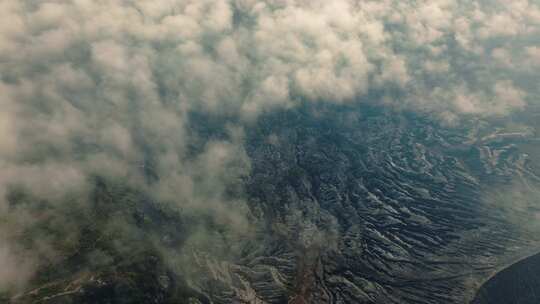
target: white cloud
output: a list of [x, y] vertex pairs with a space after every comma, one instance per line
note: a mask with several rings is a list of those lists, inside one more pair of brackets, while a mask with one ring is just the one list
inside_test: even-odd
[[525, 49], [526, 56], [526, 61], [529, 65], [530, 64], [537, 66], [540, 66], [540, 47], [538, 46], [530, 46]]
[[10, 247], [5, 239], [0, 239], [0, 265], [3, 265], [0, 269], [0, 290], [12, 289], [16, 290], [23, 287], [26, 281], [30, 279], [34, 271], [32, 263], [25, 259], [24, 255], [21, 255], [21, 252]]

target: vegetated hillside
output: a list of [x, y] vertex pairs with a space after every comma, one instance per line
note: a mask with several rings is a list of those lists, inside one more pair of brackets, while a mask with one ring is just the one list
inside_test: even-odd
[[[519, 151], [519, 143], [529, 143], [534, 134], [528, 131], [509, 134], [484, 122], [472, 121], [460, 126], [445, 127], [427, 118], [371, 108], [358, 110], [321, 107], [287, 111], [262, 117], [246, 134], [247, 151], [251, 161], [251, 174], [243, 181], [255, 234], [230, 245], [232, 253], [225, 258], [216, 250], [192, 252], [192, 271], [188, 274], [173, 268], [164, 248], [181, 250], [185, 236], [189, 234], [194, 220], [143, 197], [143, 193], [117, 186], [111, 188], [109, 182], [97, 183], [94, 214], [86, 214], [80, 218], [99, 219], [77, 226], [85, 236], [66, 253], [66, 258], [41, 271], [34, 284], [38, 289], [21, 294], [14, 303], [252, 303], [463, 303], [472, 297], [479, 283], [509, 255], [529, 246], [536, 236], [518, 225], [505, 209], [498, 209], [487, 200], [486, 191], [525, 179], [531, 187], [539, 180], [529, 168], [527, 156]], [[96, 252], [102, 252], [106, 259], [95, 267]], [[519, 215], [535, 216], [526, 205]], [[227, 234], [227, 227], [214, 226], [220, 233]], [[118, 221], [128, 221], [128, 225], [109, 225]], [[127, 231], [113, 227], [136, 227]]]

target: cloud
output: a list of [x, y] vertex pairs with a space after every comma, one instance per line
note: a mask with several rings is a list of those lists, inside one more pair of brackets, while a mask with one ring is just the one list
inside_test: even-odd
[[[207, 0], [123, 1], [53, 0], [47, 1], [5, 0], [0, 3], [0, 210], [9, 210], [8, 193], [13, 185], [22, 186], [36, 196], [57, 204], [70, 193], [86, 193], [91, 186], [89, 176], [102, 175], [121, 180], [158, 198], [189, 209], [207, 212], [222, 222], [242, 226], [242, 216], [228, 210], [226, 189], [249, 171], [249, 160], [243, 148], [242, 129], [264, 112], [293, 107], [302, 102], [352, 103], [367, 99], [373, 91], [382, 92], [383, 98], [368, 101], [376, 104], [392, 102], [398, 107], [414, 111], [428, 111], [442, 117], [458, 118], [462, 115], [499, 116], [526, 107], [530, 92], [517, 80], [524, 72], [513, 63], [517, 53], [524, 49], [529, 62], [537, 64], [539, 56], [535, 38], [540, 34], [540, 7], [534, 1], [522, 0], [509, 4], [501, 1], [477, 2], [450, 0], [423, 1], [287, 0]], [[194, 112], [211, 118], [224, 117], [231, 121], [222, 139], [199, 138], [192, 126], [205, 123], [190, 118]], [[495, 67], [485, 59], [489, 55], [502, 64]], [[200, 146], [195, 156], [190, 149], [194, 142]], [[148, 169], [158, 177], [148, 181]], [[0, 222], [0, 231], [9, 228]]]
[[0, 247], [0, 265], [2, 265], [0, 272], [0, 290], [13, 289], [17, 290], [19, 288], [23, 287], [27, 280], [29, 280], [35, 271], [33, 262], [28, 257], [24, 257], [24, 251], [22, 256], [21, 252], [7, 246], [5, 240], [2, 240]]
[[540, 47], [536, 46], [531, 46], [526, 48], [527, 62], [535, 66], [539, 66], [540, 64]]

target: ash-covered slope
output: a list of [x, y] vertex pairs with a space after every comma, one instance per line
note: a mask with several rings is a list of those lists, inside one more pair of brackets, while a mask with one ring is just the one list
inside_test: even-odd
[[535, 235], [526, 235], [499, 210], [495, 210], [486, 199], [486, 190], [508, 184], [517, 177], [536, 178], [527, 166], [527, 157], [515, 146], [533, 134], [522, 132], [509, 135], [477, 121], [460, 127], [446, 128], [421, 117], [370, 109], [360, 111], [321, 111], [287, 112], [263, 118], [249, 136], [248, 150], [253, 166], [247, 189], [253, 213], [265, 223], [260, 243], [233, 266], [220, 268], [226, 275], [213, 277], [226, 287], [227, 292], [211, 297], [220, 303], [463, 303], [470, 299], [481, 280], [507, 257], [529, 246]]

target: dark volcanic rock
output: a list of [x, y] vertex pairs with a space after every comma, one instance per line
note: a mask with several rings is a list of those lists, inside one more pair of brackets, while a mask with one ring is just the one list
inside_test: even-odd
[[514, 175], [528, 175], [525, 156], [503, 136], [472, 134], [475, 124], [446, 128], [421, 117], [369, 109], [358, 112], [350, 109], [343, 111], [321, 109], [317, 111], [290, 111], [262, 118], [248, 136], [248, 150], [253, 166], [247, 189], [253, 212], [267, 224], [260, 234], [266, 235], [264, 248], [240, 261], [229, 271], [228, 292], [218, 303], [241, 301], [259, 303], [463, 303], [474, 294], [474, 287], [509, 249], [527, 244], [505, 219], [494, 214], [483, 201], [485, 187], [507, 183]]

